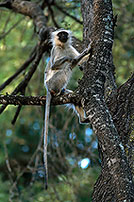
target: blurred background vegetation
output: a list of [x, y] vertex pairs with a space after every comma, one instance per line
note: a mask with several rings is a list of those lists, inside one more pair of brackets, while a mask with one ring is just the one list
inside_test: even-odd
[[[42, 154], [41, 142], [44, 110], [43, 107], [31, 106], [24, 106], [15, 125], [10, 124], [17, 108], [13, 106], [9, 106], [0, 116], [0, 138], [1, 136], [0, 146], [0, 201], [5, 202], [9, 201], [38, 202], [54, 202], [58, 201], [69, 202], [87, 202], [91, 196], [94, 184], [100, 172], [100, 163], [97, 148], [97, 141], [90, 126], [88, 125], [79, 125], [78, 119], [72, 110], [68, 110], [67, 108], [62, 106], [52, 107], [51, 111], [50, 126], [48, 144], [48, 159], [49, 181], [49, 187], [48, 191], [44, 191], [44, 187], [42, 163]], [[27, 17], [12, 12], [0, 7], [0, 85], [18, 69], [25, 61], [38, 40], [34, 30], [33, 22]], [[114, 1], [113, 4], [114, 15], [118, 15], [117, 27], [115, 30], [115, 37], [113, 51], [114, 63], [116, 67], [116, 80], [118, 86], [125, 82], [129, 77], [134, 68], [134, 5], [133, 0], [122, 0]], [[68, 16], [53, 5], [54, 17], [59, 27], [63, 27], [72, 31], [75, 37], [82, 40], [82, 24], [76, 22], [73, 18]], [[45, 90], [43, 80], [43, 74], [48, 56], [45, 54], [26, 91], [26, 95], [45, 95]], [[80, 1], [64, 0], [66, 1], [58, 0], [55, 2], [68, 13], [73, 16], [82, 21], [80, 9]], [[10, 94], [18, 83], [23, 79], [28, 69], [15, 80], [0, 93], [4, 94], [7, 92]], [[82, 75], [81, 71], [74, 70], [73, 76], [69, 85], [69, 89], [75, 89], [77, 86], [77, 81]], [[47, 26], [55, 26], [50, 14], [49, 9], [45, 9], [44, 12], [48, 19]]]

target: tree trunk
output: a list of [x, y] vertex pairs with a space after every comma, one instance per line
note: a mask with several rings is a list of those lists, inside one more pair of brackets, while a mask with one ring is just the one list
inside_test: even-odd
[[[112, 97], [112, 93], [114, 93], [113, 97], [117, 102], [116, 97], [119, 99], [118, 95], [115, 95], [116, 90], [116, 85], [114, 81], [114, 70], [112, 62], [112, 48], [114, 36], [114, 22], [112, 8], [112, 4], [111, 0], [106, 1], [100, 0], [88, 1], [90, 0], [82, 0], [82, 10], [84, 26], [84, 40], [86, 40], [86, 45], [90, 40], [93, 42], [92, 45], [93, 50], [90, 59], [84, 68], [84, 74], [83, 78], [79, 83], [79, 90], [82, 100], [82, 104], [84, 108], [95, 133], [97, 136], [101, 154], [101, 174], [96, 183], [94, 188], [93, 197], [93, 201], [103, 202], [110, 201], [134, 201], [134, 190], [132, 180], [132, 174], [130, 168], [130, 164], [126, 155], [125, 150], [126, 145], [122, 139], [122, 136], [119, 128], [123, 125], [123, 119], [119, 123], [115, 121], [120, 119], [117, 115], [122, 115], [121, 110], [123, 105], [119, 105], [114, 103], [111, 106]], [[107, 88], [111, 89], [111, 93], [105, 93], [105, 83]], [[115, 109], [120, 111], [116, 112], [113, 110], [112, 106], [120, 106]], [[108, 95], [111, 96], [107, 106], [106, 100], [106, 96], [108, 100]], [[125, 125], [129, 123], [127, 118], [127, 122], [125, 122]], [[85, 8], [89, 9], [84, 13]], [[128, 106], [132, 108], [132, 103]], [[89, 15], [90, 12], [93, 15]], [[127, 138], [129, 135], [127, 132]], [[132, 77], [131, 83], [133, 79]], [[124, 105], [126, 104], [124, 101]]]

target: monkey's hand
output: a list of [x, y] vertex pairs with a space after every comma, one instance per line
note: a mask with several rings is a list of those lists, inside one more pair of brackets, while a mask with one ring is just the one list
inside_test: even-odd
[[81, 72], [82, 70], [83, 72], [83, 66], [82, 65], [78, 65], [78, 66]]
[[77, 65], [78, 61], [77, 56], [76, 58], [70, 59], [70, 64], [71, 62], [72, 67], [76, 65]]
[[52, 70], [56, 70], [60, 69], [59, 65], [55, 64], [54, 63], [51, 67]]
[[92, 46], [91, 48], [92, 42], [90, 42], [88, 46], [83, 52], [84, 53], [86, 54], [84, 55], [88, 55], [91, 51]]
[[91, 43], [92, 45], [91, 41], [88, 47], [88, 48], [85, 49], [81, 54], [77, 56], [73, 59], [72, 58], [71, 65], [71, 69], [73, 69], [79, 62], [79, 66], [80, 65], [88, 59], [90, 54], [89, 54], [91, 51]]

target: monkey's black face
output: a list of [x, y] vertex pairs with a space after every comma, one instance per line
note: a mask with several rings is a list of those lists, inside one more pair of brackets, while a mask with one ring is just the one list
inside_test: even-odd
[[69, 35], [67, 32], [63, 31], [60, 32], [56, 35], [60, 38], [59, 39], [62, 43], [66, 43], [68, 39]]

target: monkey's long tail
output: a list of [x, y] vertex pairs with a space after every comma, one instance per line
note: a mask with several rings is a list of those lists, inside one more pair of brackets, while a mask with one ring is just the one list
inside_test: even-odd
[[46, 103], [45, 113], [44, 128], [44, 167], [45, 177], [44, 175], [45, 181], [45, 189], [47, 189], [48, 185], [48, 174], [47, 159], [47, 144], [48, 130], [49, 120], [50, 106], [51, 100], [51, 96], [50, 92], [47, 92]]

